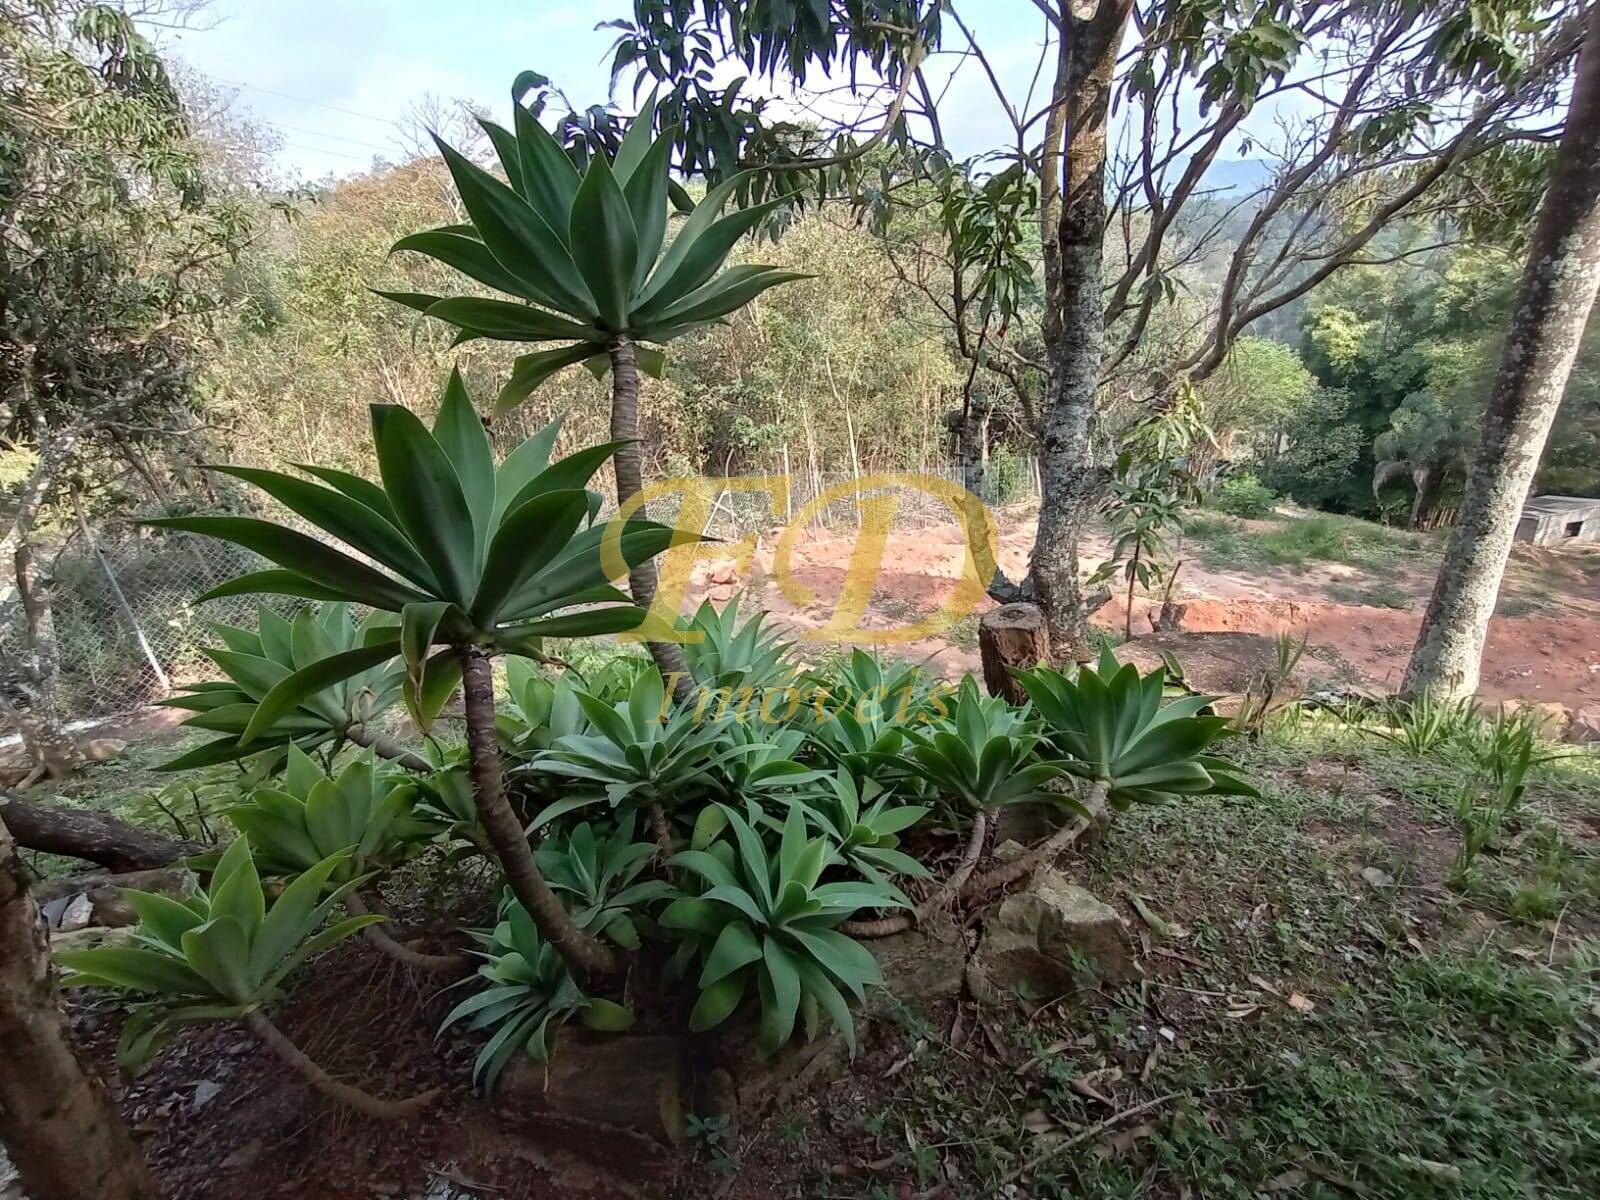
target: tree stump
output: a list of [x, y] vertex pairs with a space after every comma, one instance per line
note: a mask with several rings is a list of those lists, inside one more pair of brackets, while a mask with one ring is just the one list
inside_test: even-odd
[[1030, 669], [1042, 662], [1049, 663], [1051, 655], [1050, 641], [1043, 613], [1037, 606], [1029, 603], [1012, 603], [997, 607], [980, 620], [978, 640], [985, 686], [990, 694], [1004, 697], [1010, 702], [1020, 704], [1028, 698], [1012, 671], [1016, 669]]

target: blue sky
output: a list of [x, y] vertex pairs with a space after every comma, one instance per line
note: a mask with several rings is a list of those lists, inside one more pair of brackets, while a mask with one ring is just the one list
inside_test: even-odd
[[[284, 143], [278, 162], [286, 173], [312, 179], [364, 170], [375, 156], [399, 157], [401, 126], [413, 102], [426, 95], [477, 102], [504, 119], [511, 78], [527, 67], [548, 74], [578, 106], [606, 100], [608, 84], [607, 51], [615, 34], [594, 28], [599, 21], [629, 13], [627, 0], [589, 4], [550, 0], [217, 0], [195, 29], [155, 32], [167, 50], [226, 89], [237, 89], [236, 104], [277, 130]], [[1041, 21], [1030, 0], [987, 0], [969, 6], [971, 21], [1009, 89], [1024, 90], [1037, 62]], [[974, 61], [965, 61], [941, 107], [950, 143], [962, 154], [987, 149], [1005, 136], [1007, 127]], [[949, 55], [929, 68], [933, 77], [947, 76], [958, 60]], [[953, 28], [946, 45], [961, 43]]]

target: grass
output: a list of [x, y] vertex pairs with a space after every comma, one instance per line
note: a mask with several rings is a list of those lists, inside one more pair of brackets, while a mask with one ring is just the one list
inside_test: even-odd
[[1203, 549], [1209, 567], [1234, 570], [1266, 566], [1301, 568], [1313, 561], [1337, 562], [1373, 570], [1388, 568], [1426, 542], [1426, 537], [1353, 518], [1330, 514], [1280, 519], [1260, 528], [1223, 515], [1199, 514], [1188, 520], [1186, 531]]
[[[1063, 999], [904, 1020], [888, 1059], [901, 1065], [891, 1090], [855, 1119], [860, 1158], [879, 1168], [870, 1188], [832, 1176], [810, 1179], [807, 1195], [835, 1197], [926, 1195], [1038, 1197], [1469, 1197], [1475, 1200], [1588, 1196], [1600, 1168], [1600, 940], [1600, 884], [1593, 823], [1600, 814], [1600, 758], [1570, 757], [1539, 767], [1517, 821], [1464, 889], [1445, 882], [1457, 841], [1450, 798], [1466, 779], [1470, 732], [1414, 755], [1330, 716], [1287, 715], [1255, 742], [1233, 747], [1263, 787], [1261, 799], [1207, 798], [1122, 813], [1106, 842], [1068, 872], [1122, 909], [1145, 944], [1143, 986], [1091, 988]], [[1130, 913], [1132, 895], [1181, 928], [1165, 939]]]

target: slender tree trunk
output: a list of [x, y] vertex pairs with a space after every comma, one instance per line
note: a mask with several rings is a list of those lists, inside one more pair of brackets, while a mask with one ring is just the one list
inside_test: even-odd
[[18, 723], [23, 742], [34, 763], [51, 779], [63, 779], [76, 771], [82, 759], [67, 728], [59, 697], [59, 656], [55, 633], [49, 581], [35, 574], [31, 527], [22, 533], [13, 557], [16, 584], [24, 622], [27, 658], [18, 680], [27, 696], [28, 706]]
[[101, 1085], [87, 1074], [63, 1035], [46, 934], [10, 833], [0, 820], [0, 1137], [30, 1200], [153, 1200], [157, 1192], [139, 1151]]
[[[642, 490], [642, 473], [639, 440], [639, 387], [635, 346], [627, 336], [617, 336], [608, 347], [612, 370], [611, 440], [624, 443], [616, 452], [613, 461], [619, 506]], [[650, 641], [646, 646], [665, 679], [676, 679], [675, 695], [680, 702], [687, 699], [692, 688], [684, 656], [676, 644]], [[658, 577], [654, 560], [647, 560], [632, 568], [629, 576], [630, 590], [635, 602], [642, 607], [650, 607], [656, 593]]]
[[464, 645], [458, 649], [463, 668], [463, 687], [471, 779], [477, 813], [514, 894], [543, 934], [577, 975], [590, 978], [616, 974], [620, 966], [612, 952], [578, 927], [539, 871], [527, 836], [506, 795], [496, 732], [491, 658], [480, 648]]
[[961, 477], [962, 486], [981, 499], [987, 500], [987, 446], [992, 407], [986, 398], [975, 395], [970, 398], [965, 410], [953, 410], [946, 419], [954, 435], [956, 464]]
[[1053, 654], [1060, 660], [1087, 660], [1093, 652], [1087, 629], [1088, 613], [1079, 580], [1079, 542], [1103, 484], [1103, 469], [1097, 460], [1098, 381], [1103, 349], [1102, 246], [1106, 218], [1105, 169], [1108, 107], [1118, 51], [1129, 16], [1130, 0], [1102, 0], [1087, 21], [1064, 14], [1062, 61], [1058, 72], [1057, 103], [1066, 105], [1059, 218], [1049, 227], [1055, 204], [1041, 204], [1046, 224], [1046, 314], [1042, 329], [1049, 369], [1039, 447], [1043, 494], [1030, 568], [1031, 597], [1045, 612]]
[[1565, 388], [1600, 282], [1600, 5], [1590, 14], [1567, 120], [1530, 245], [1527, 265], [1483, 423], [1483, 430], [1456, 521], [1401, 689], [1403, 696], [1462, 697], [1476, 692], [1487, 630], [1518, 521]]

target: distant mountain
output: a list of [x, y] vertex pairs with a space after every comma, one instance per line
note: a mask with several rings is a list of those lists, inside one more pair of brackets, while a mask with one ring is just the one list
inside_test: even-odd
[[1272, 178], [1273, 166], [1263, 160], [1219, 160], [1212, 163], [1205, 173], [1201, 187], [1204, 191], [1220, 197], [1226, 194], [1247, 194], [1260, 188]]

